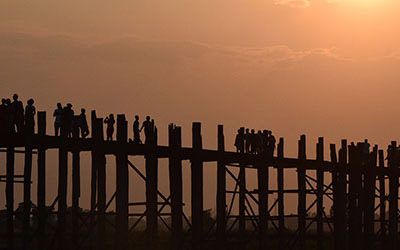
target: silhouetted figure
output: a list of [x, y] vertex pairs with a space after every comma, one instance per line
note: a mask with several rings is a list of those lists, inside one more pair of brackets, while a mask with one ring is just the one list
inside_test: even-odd
[[108, 141], [112, 141], [113, 137], [114, 129], [115, 120], [113, 114], [110, 114], [109, 116], [105, 118], [104, 122], [107, 126], [106, 131], [106, 140]]
[[268, 135], [267, 142], [267, 146], [268, 156], [272, 158], [274, 154], [274, 152], [276, 145], [276, 140], [273, 134], [272, 135], [272, 131], [267, 131]]
[[256, 154], [256, 143], [257, 137], [256, 139], [257, 135], [255, 134], [255, 130], [253, 129], [251, 129], [250, 140], [250, 153], [252, 154]]
[[263, 138], [261, 130], [258, 130], [257, 135], [256, 133], [255, 143], [256, 149], [256, 153], [261, 154], [263, 151]]
[[368, 139], [366, 139], [364, 140], [363, 149], [363, 154], [365, 155], [369, 155], [370, 151], [370, 142], [369, 144]]
[[135, 119], [133, 123], [133, 143], [136, 144], [142, 144], [140, 137], [140, 127], [139, 116], [137, 115], [135, 115]]
[[246, 128], [244, 136], [245, 144], [245, 151], [246, 153], [250, 153], [250, 145], [251, 147], [250, 138], [251, 136], [249, 128]]
[[18, 96], [19, 95], [15, 94], [13, 96], [13, 102], [12, 102], [10, 107], [11, 109], [13, 120], [13, 131], [15, 131], [15, 128], [17, 133], [21, 133], [23, 132], [24, 122], [24, 109], [23, 104], [19, 99], [18, 101]]
[[144, 128], [145, 138], [145, 144], [147, 144], [151, 141], [150, 139], [152, 131], [152, 127], [154, 127], [154, 123], [150, 120], [150, 116], [146, 116], [146, 120], [143, 123], [141, 128], [140, 129], [140, 133]]
[[53, 115], [54, 119], [55, 117], [54, 124], [55, 136], [59, 136], [60, 128], [61, 130], [62, 122], [63, 110], [62, 105], [61, 103], [57, 103], [57, 108], [54, 110]]
[[66, 137], [72, 137], [72, 129], [74, 117], [74, 112], [72, 108], [72, 104], [68, 103], [63, 109], [61, 119], [61, 136]]
[[80, 116], [81, 115], [74, 115], [72, 123], [71, 134], [72, 137], [75, 138], [79, 138], [79, 132], [81, 131], [79, 131], [81, 127]]
[[86, 138], [89, 134], [88, 122], [87, 121], [86, 115], [86, 111], [83, 107], [82, 109], [78, 119], [80, 131], [81, 131], [81, 136], [82, 138]]
[[35, 124], [34, 118], [36, 113], [36, 108], [32, 105], [34, 104], [34, 100], [33, 99], [29, 99], [27, 102], [27, 105], [25, 109], [25, 130], [28, 135], [30, 135], [34, 134], [34, 130]]
[[237, 152], [243, 153], [244, 151], [244, 128], [240, 128], [239, 130], [238, 128], [237, 134], [235, 139], [235, 143], [236, 151]]

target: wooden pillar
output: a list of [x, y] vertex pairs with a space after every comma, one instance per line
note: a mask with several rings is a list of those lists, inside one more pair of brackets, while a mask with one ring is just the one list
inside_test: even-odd
[[361, 165], [362, 161], [362, 147], [360, 146], [350, 145], [349, 148], [349, 206], [350, 211], [349, 212], [349, 249], [362, 249], [362, 211], [360, 206], [361, 201], [362, 181]]
[[[278, 224], [279, 242], [278, 247], [279, 245], [279, 249], [284, 249], [285, 235], [284, 204], [284, 170], [283, 165], [279, 164], [277, 166], [277, 176], [278, 198]], [[278, 162], [284, 158], [284, 139], [280, 137], [277, 149]]]
[[[80, 230], [79, 221], [80, 207], [79, 203], [80, 195], [80, 151], [75, 149], [74, 149], [72, 153], [72, 212], [71, 216], [72, 222], [72, 241], [75, 247], [77, 247], [79, 243], [79, 228]], [[79, 128], [74, 126], [73, 135], [74, 140], [79, 140]]]
[[[397, 163], [398, 165], [397, 158], [397, 152], [392, 152], [393, 155], [390, 157], [388, 157], [389, 177], [389, 249], [393, 250], [399, 248], [397, 243], [398, 239], [398, 196], [399, 178], [397, 172], [398, 168]], [[395, 148], [398, 146], [394, 140], [391, 144], [392, 147]]]
[[226, 249], [226, 190], [226, 169], [224, 157], [225, 148], [224, 139], [223, 125], [218, 125], [218, 149], [219, 155], [217, 165], [217, 194], [216, 198], [217, 210], [217, 235], [218, 249]]
[[240, 166], [239, 170], [239, 174], [238, 178], [239, 182], [239, 216], [238, 220], [239, 224], [239, 231], [240, 235], [244, 236], [246, 228], [246, 220], [245, 216], [246, 216], [245, 212], [246, 208], [246, 202], [245, 204], [246, 198], [246, 170], [245, 166]]
[[200, 155], [202, 148], [201, 123], [197, 122], [194, 122], [192, 128], [192, 140], [193, 154], [191, 162], [191, 200], [192, 208], [191, 206], [192, 224], [192, 239], [193, 249], [202, 249], [203, 219], [203, 163]]
[[39, 143], [37, 151], [38, 151], [37, 158], [37, 196], [38, 218], [38, 234], [37, 249], [45, 249], [46, 232], [45, 234], [47, 212], [46, 209], [46, 149], [42, 140], [46, 133], [46, 112], [38, 112], [38, 127]]
[[333, 224], [334, 232], [333, 230], [334, 244], [334, 249], [336, 250], [337, 248], [337, 243], [340, 239], [338, 238], [339, 234], [338, 230], [339, 228], [338, 223], [339, 225], [338, 219], [336, 216], [338, 209], [338, 161], [336, 151], [336, 145], [334, 144], [330, 144], [330, 155], [332, 167], [331, 175], [332, 177], [333, 202], [333, 217], [330, 219], [333, 219]]
[[183, 186], [182, 179], [182, 162], [179, 153], [182, 145], [181, 138], [181, 128], [170, 124], [169, 127], [169, 146], [171, 149], [171, 154], [169, 158], [169, 176], [171, 203], [171, 226], [172, 230], [171, 249], [175, 250], [179, 250], [183, 249], [183, 194], [182, 190]]
[[7, 148], [6, 157], [6, 200], [7, 222], [7, 234], [6, 232], [7, 238], [7, 249], [12, 250], [15, 248], [14, 242], [14, 187], [14, 177], [15, 173], [14, 169], [15, 157], [15, 152], [14, 147], [10, 146]]
[[30, 236], [30, 226], [31, 204], [31, 187], [32, 165], [32, 135], [26, 135], [25, 142], [25, 147], [24, 170], [24, 188], [23, 197], [24, 201], [23, 206], [23, 249], [28, 249], [29, 240]]
[[104, 153], [104, 151], [101, 146], [104, 142], [103, 125], [103, 119], [97, 118], [94, 121], [94, 126], [92, 130], [92, 134], [93, 140], [94, 145], [92, 154], [94, 158], [92, 160], [97, 172], [97, 234], [96, 241], [97, 245], [97, 249], [106, 249], [105, 243], [106, 241], [106, 159]]
[[[97, 165], [95, 159], [96, 159], [95, 150], [92, 149], [91, 154], [92, 161], [91, 168], [91, 186], [90, 190], [91, 194], [90, 203], [90, 227], [94, 227], [95, 218], [96, 213], [97, 195]], [[99, 134], [98, 129], [97, 127], [96, 129], [96, 118], [97, 120], [96, 112], [93, 110], [91, 113], [91, 124], [92, 138], [95, 144], [96, 139], [98, 142], [99, 140], [95, 135], [99, 136], [103, 133], [102, 130]]]
[[298, 193], [298, 209], [297, 207], [298, 215], [298, 224], [299, 240], [298, 245], [300, 250], [305, 250], [305, 241], [306, 219], [306, 172], [305, 168], [306, 152], [306, 136], [303, 134], [298, 142], [298, 153], [299, 165], [297, 168]]
[[258, 205], [259, 221], [258, 228], [259, 248], [260, 250], [267, 249], [267, 245], [266, 236], [268, 227], [267, 222], [268, 224], [268, 167], [266, 163], [267, 161], [264, 155], [259, 155], [256, 164], [258, 183]]
[[66, 228], [67, 220], [66, 222], [67, 206], [67, 187], [68, 177], [68, 152], [66, 148], [66, 144], [67, 136], [66, 131], [61, 131], [60, 144], [58, 151], [59, 170], [58, 173], [58, 201], [57, 224], [57, 249], [67, 249], [66, 232]]
[[379, 150], [378, 154], [379, 158], [379, 174], [379, 202], [380, 200], [379, 215], [380, 233], [379, 237], [380, 243], [380, 247], [381, 249], [385, 249], [386, 243], [386, 235], [387, 231], [386, 222], [386, 202], [385, 181], [385, 175], [384, 170], [385, 172], [384, 161], [384, 152], [383, 150]]
[[158, 159], [156, 155], [157, 137], [157, 133], [155, 129], [151, 131], [151, 136], [150, 140], [146, 140], [149, 153], [145, 156], [146, 160], [145, 164], [146, 178], [146, 229], [147, 235], [149, 242], [149, 247], [153, 247], [157, 236], [158, 226], [158, 170]]
[[337, 165], [336, 148], [334, 144], [331, 145], [331, 161], [334, 166], [334, 170], [332, 176], [334, 183], [333, 189], [334, 195], [333, 207], [334, 223], [334, 250], [340, 250], [347, 249], [346, 240], [346, 211], [347, 205], [346, 198], [346, 183], [347, 149], [347, 140], [342, 140], [341, 147], [339, 150], [339, 161]]
[[316, 194], [317, 202], [317, 219], [316, 217], [317, 223], [317, 249], [321, 250], [325, 248], [324, 247], [323, 240], [324, 242], [323, 236], [324, 232], [323, 227], [324, 210], [323, 203], [324, 193], [323, 195], [324, 187], [324, 172], [323, 168], [324, 154], [324, 141], [323, 137], [319, 137], [321, 138], [318, 138], [317, 149], [316, 147], [318, 167], [316, 172], [317, 176], [317, 196]]
[[[375, 241], [375, 226], [374, 228], [375, 220], [375, 194], [376, 182], [375, 184], [376, 176], [377, 154], [377, 146], [375, 146], [372, 152], [367, 155], [363, 155], [368, 158], [365, 161], [364, 184], [364, 229], [364, 239], [363, 241], [364, 245], [364, 249], [374, 249]], [[367, 152], [363, 152], [364, 154]]]
[[31, 203], [31, 187], [32, 165], [32, 135], [26, 135], [25, 140], [25, 147], [24, 170], [24, 190], [23, 197], [24, 195], [23, 212], [23, 249], [28, 249], [30, 230], [30, 225]]
[[115, 220], [116, 228], [115, 245], [115, 249], [119, 250], [123, 250], [128, 249], [128, 233], [129, 229], [128, 220], [129, 206], [128, 208], [129, 196], [129, 183], [128, 160], [128, 156], [126, 150], [125, 144], [128, 138], [127, 122], [124, 115], [117, 115], [117, 141], [120, 147], [116, 156], [116, 216]]

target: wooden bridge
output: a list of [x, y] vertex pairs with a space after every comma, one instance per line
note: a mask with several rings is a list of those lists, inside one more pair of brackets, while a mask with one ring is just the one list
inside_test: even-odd
[[[0, 137], [0, 151], [6, 154], [6, 174], [0, 177], [0, 182], [6, 182], [6, 211], [1, 215], [7, 222], [1, 224], [0, 248], [5, 249], [226, 249], [249, 249], [255, 246], [259, 249], [311, 249], [312, 244], [317, 249], [398, 249], [398, 194], [400, 170], [396, 161], [389, 161], [385, 167], [384, 152], [375, 146], [371, 152], [365, 153], [362, 145], [350, 146], [343, 139], [338, 152], [334, 144], [329, 144], [330, 158], [328, 162], [324, 158], [324, 139], [319, 137], [315, 159], [308, 159], [306, 155], [306, 136], [302, 135], [298, 142], [298, 158], [284, 158], [284, 139], [279, 139], [276, 156], [271, 157], [266, 154], [250, 154], [225, 151], [223, 125], [218, 126], [218, 148], [214, 150], [202, 149], [201, 123], [192, 123], [192, 148], [182, 147], [181, 127], [170, 124], [168, 132], [168, 146], [157, 145], [157, 129], [147, 144], [133, 144], [128, 141], [128, 125], [124, 115], [117, 115], [116, 141], [105, 141], [103, 137], [103, 120], [92, 111], [92, 138], [79, 138], [79, 131], [73, 131], [73, 138], [46, 136], [46, 112], [37, 112], [37, 133], [33, 135], [7, 135]], [[48, 149], [58, 149], [58, 189], [53, 204], [46, 204], [46, 153]], [[146, 182], [145, 203], [130, 201], [129, 174], [130, 169]], [[216, 194], [204, 194], [203, 189], [203, 162], [215, 162], [217, 169], [215, 179], [217, 186]], [[184, 214], [182, 164], [184, 160], [190, 160], [191, 180], [190, 216]], [[80, 152], [91, 152], [91, 190], [81, 190], [80, 166]], [[106, 155], [115, 155], [116, 177], [115, 193], [110, 197], [106, 197]], [[165, 195], [158, 190], [158, 161], [161, 157], [169, 160], [169, 194]], [[205, 225], [203, 201], [205, 195], [216, 197], [216, 218], [211, 226]], [[284, 169], [296, 170], [297, 188], [288, 190], [285, 186]], [[297, 214], [285, 214], [285, 197], [294, 193], [297, 197]], [[68, 154], [72, 154], [72, 203], [67, 203], [68, 163]], [[23, 185], [22, 210], [14, 207], [14, 186], [19, 183]], [[246, 172], [249, 168], [257, 172], [257, 188], [249, 191], [246, 182]], [[24, 154], [24, 175], [15, 175], [15, 154]], [[90, 211], [84, 212], [80, 206], [81, 192], [90, 191]], [[145, 160], [145, 174], [129, 160], [127, 156], [143, 156]], [[145, 205], [145, 213], [130, 213], [129, 208], [136, 205]], [[31, 202], [31, 185], [37, 185], [37, 205]], [[269, 184], [272, 171], [276, 171], [277, 185], [273, 189]], [[327, 198], [333, 202], [332, 213], [327, 214], [324, 202]], [[160, 235], [160, 224], [169, 229], [164, 240]], [[138, 232], [137, 225], [143, 220], [146, 226], [145, 232]], [[32, 166], [36, 166], [37, 180], [32, 180]], [[296, 221], [295, 228], [288, 226], [288, 220]], [[115, 211], [108, 211], [111, 203], [115, 201]], [[234, 182], [234, 187], [228, 187], [228, 179]], [[37, 163], [33, 164], [33, 154], [37, 154]], [[278, 198], [271, 203], [268, 195]], [[315, 178], [309, 175], [310, 171], [317, 174]], [[327, 184], [326, 173], [331, 176]], [[238, 206], [236, 215], [233, 206]], [[238, 168], [237, 175], [232, 169]], [[170, 212], [164, 212], [167, 206]]]

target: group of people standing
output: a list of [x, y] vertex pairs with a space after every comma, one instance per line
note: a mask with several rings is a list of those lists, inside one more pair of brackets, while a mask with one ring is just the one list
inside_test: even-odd
[[[151, 138], [153, 137], [156, 127], [155, 128], [154, 120], [149, 117], [151, 116], [146, 116], [146, 118], [141, 127], [140, 126], [140, 122], [139, 117], [140, 116], [136, 115], [135, 116], [133, 124], [133, 141], [132, 139], [128, 140], [132, 143], [137, 144], [142, 144], [141, 138], [140, 135], [141, 131], [144, 130], [145, 138], [145, 144], [149, 143]], [[106, 125], [106, 140], [108, 141], [112, 141], [113, 139], [114, 129], [115, 123], [115, 119], [113, 114], [109, 114], [104, 120], [104, 122]]]
[[80, 115], [75, 115], [73, 109], [72, 110], [73, 105], [69, 103], [63, 107], [61, 103], [57, 103], [57, 107], [54, 111], [53, 116], [55, 118], [54, 122], [55, 136], [59, 136], [59, 135], [72, 138], [74, 131], [80, 132], [82, 138], [86, 138], [89, 134], [89, 129], [86, 116], [86, 110], [82, 107]]
[[0, 131], [6, 135], [17, 134], [15, 133], [22, 134], [24, 133], [29, 134], [33, 134], [35, 124], [34, 119], [36, 112], [33, 99], [29, 99], [24, 110], [22, 101], [20, 101], [18, 95], [14, 94], [12, 98], [13, 100], [6, 98], [2, 98], [0, 106]]
[[235, 145], [237, 152], [242, 152], [246, 153], [255, 154], [269, 153], [273, 155], [275, 148], [276, 144], [276, 140], [274, 136], [271, 131], [267, 130], [260, 130], [256, 133], [254, 129], [251, 129], [242, 127], [238, 129], [235, 141]]

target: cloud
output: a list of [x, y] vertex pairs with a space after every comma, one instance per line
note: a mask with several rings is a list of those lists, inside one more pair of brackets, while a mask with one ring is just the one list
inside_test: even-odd
[[310, 1], [308, 0], [274, 0], [274, 3], [277, 5], [285, 5], [294, 8], [305, 8], [310, 6]]

